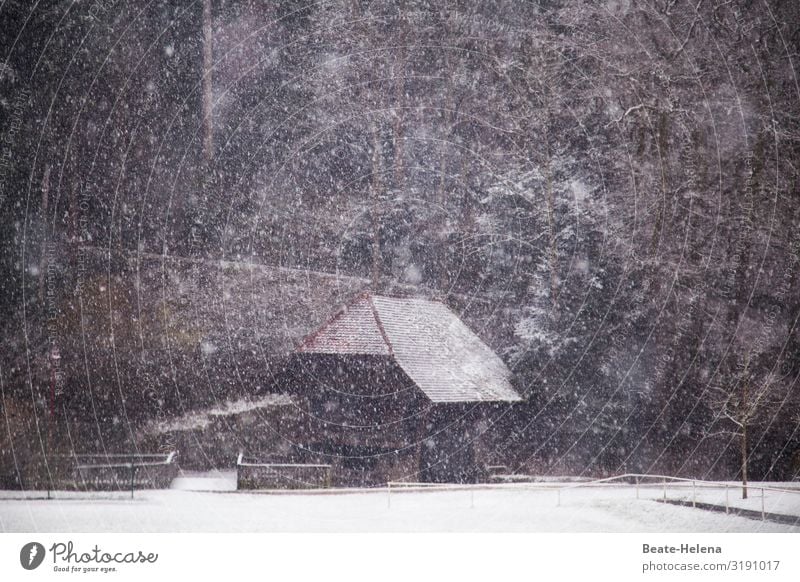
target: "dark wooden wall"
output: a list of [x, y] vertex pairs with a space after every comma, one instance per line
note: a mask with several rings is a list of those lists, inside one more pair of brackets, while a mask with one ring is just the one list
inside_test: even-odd
[[233, 468], [239, 451], [266, 463], [314, 463], [331, 465], [330, 485], [352, 487], [384, 486], [388, 481], [465, 483], [486, 479], [485, 465], [497, 462], [498, 452], [486, 430], [508, 405], [501, 403], [433, 404], [390, 357], [354, 355], [296, 354], [289, 358], [281, 374], [276, 375], [268, 390], [289, 395], [292, 403], [215, 419], [213, 424], [200, 429], [175, 433], [176, 446], [181, 452], [181, 466], [192, 469]]

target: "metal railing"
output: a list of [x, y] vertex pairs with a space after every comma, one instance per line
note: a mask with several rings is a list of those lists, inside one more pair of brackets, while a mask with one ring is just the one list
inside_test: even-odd
[[[636, 499], [640, 499], [640, 490], [645, 489], [661, 491], [661, 501], [668, 501], [668, 490], [685, 488], [687, 492], [691, 488], [691, 507], [698, 507], [698, 490], [706, 489], [724, 490], [725, 498], [724, 508], [726, 515], [734, 509], [741, 509], [731, 504], [730, 491], [744, 488], [741, 483], [684, 478], [665, 475], [627, 473], [615, 476], [583, 482], [569, 483], [539, 482], [518, 482], [463, 484], [404, 482], [387, 482], [387, 506], [391, 507], [391, 493], [416, 491], [457, 490], [471, 491], [470, 506], [474, 508], [474, 492], [482, 490], [495, 490], [554, 491], [556, 495], [556, 506], [561, 506], [562, 494], [572, 490], [589, 488], [618, 487], [622, 484], [634, 487]], [[800, 489], [748, 484], [747, 491], [760, 492], [760, 512], [762, 520], [766, 519], [768, 513], [766, 509], [766, 492], [771, 492], [794, 495], [798, 495], [798, 506], [800, 506]]]
[[112, 490], [129, 489], [132, 499], [136, 488], [166, 488], [177, 473], [177, 450], [166, 454], [150, 454], [74, 455], [70, 456], [75, 462], [73, 478], [77, 488], [96, 490]]
[[331, 482], [332, 466], [328, 464], [281, 462], [258, 462], [246, 461], [244, 453], [240, 453], [237, 458], [237, 489], [296, 489], [319, 488], [330, 488]]

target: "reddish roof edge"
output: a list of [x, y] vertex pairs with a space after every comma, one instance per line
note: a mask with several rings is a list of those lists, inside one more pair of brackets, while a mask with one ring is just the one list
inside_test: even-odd
[[[337, 312], [321, 325], [312, 333], [303, 338], [295, 347], [294, 351], [296, 352], [301, 351], [315, 340], [319, 334], [325, 330], [336, 321], [344, 315], [345, 315], [350, 307], [363, 298], [370, 297], [370, 292], [367, 290], [359, 293], [341, 307], [338, 312]], [[383, 333], [382, 327], [381, 332]]]
[[368, 299], [371, 310], [376, 323], [384, 341], [388, 348], [390, 356], [394, 357], [394, 352], [392, 344], [389, 339], [378, 313], [373, 300], [373, 296], [369, 293]]

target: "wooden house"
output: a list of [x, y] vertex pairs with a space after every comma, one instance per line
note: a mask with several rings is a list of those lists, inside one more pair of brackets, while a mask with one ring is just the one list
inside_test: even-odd
[[488, 414], [499, 406], [506, 406], [521, 399], [510, 383], [511, 373], [502, 360], [443, 303], [424, 299], [386, 297], [367, 293], [359, 296], [299, 345], [289, 360], [282, 383], [301, 419], [296, 425], [297, 433], [283, 436], [291, 440], [294, 460], [330, 464], [333, 484], [368, 486], [394, 481], [472, 482], [481, 477], [489, 452], [482, 449], [482, 434]]
[[511, 373], [501, 359], [443, 303], [426, 299], [389, 297], [364, 293], [357, 296], [330, 319], [296, 346], [279, 368], [271, 370], [259, 393], [151, 425], [149, 433], [168, 437], [171, 446], [180, 450], [181, 466], [192, 469], [230, 468], [238, 458], [239, 483], [250, 487], [383, 486], [389, 481], [472, 482], [481, 479], [487, 466], [496, 460], [484, 434], [507, 410], [507, 406], [522, 399], [511, 385]]

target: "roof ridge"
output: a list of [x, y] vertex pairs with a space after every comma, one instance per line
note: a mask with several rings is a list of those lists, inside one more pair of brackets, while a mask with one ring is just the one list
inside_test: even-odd
[[368, 301], [374, 318], [383, 339], [388, 348], [390, 356], [394, 356], [394, 349], [382, 322], [380, 316], [374, 303], [374, 294], [370, 293], [366, 297]]
[[299, 344], [296, 345], [295, 350], [302, 350], [313, 343], [316, 338], [327, 328], [345, 315], [348, 310], [348, 305], [345, 305], [338, 310], [334, 315], [329, 317], [326, 321], [313, 332], [302, 339]]
[[299, 343], [295, 345], [295, 350], [301, 350], [309, 345], [326, 329], [347, 314], [349, 310], [361, 300], [366, 298], [371, 301], [371, 292], [367, 289], [360, 292], [348, 301], [341, 305], [338, 310], [331, 315], [313, 332], [304, 337]]

